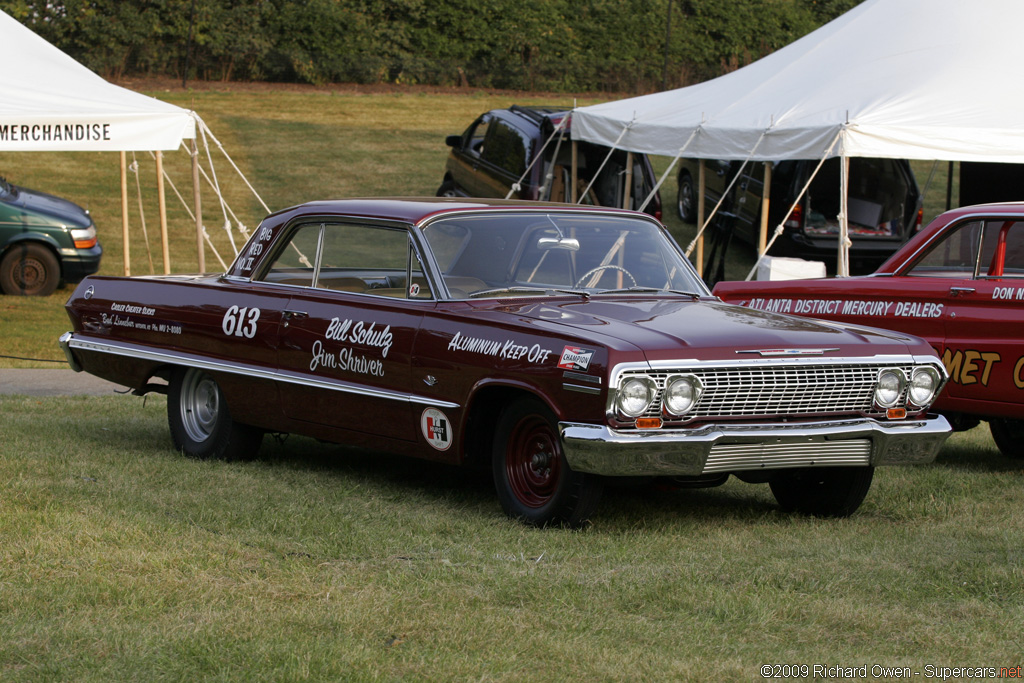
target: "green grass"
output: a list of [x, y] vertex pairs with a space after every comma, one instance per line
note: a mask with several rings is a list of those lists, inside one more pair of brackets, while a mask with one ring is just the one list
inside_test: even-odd
[[445, 467], [352, 451], [300, 438], [267, 442], [257, 462], [236, 464], [190, 460], [171, 450], [163, 398], [0, 398], [5, 437], [0, 445], [0, 678], [6, 681], [73, 680], [757, 680], [762, 663], [912, 666], [1017, 666], [1024, 623], [1024, 493], [1019, 465], [997, 455], [983, 431], [956, 435], [935, 466], [879, 469], [865, 505], [849, 520], [822, 520], [781, 514], [766, 487], [735, 483], [709, 490], [616, 489], [608, 492], [591, 525], [581, 531], [530, 529], [504, 519], [487, 479]]

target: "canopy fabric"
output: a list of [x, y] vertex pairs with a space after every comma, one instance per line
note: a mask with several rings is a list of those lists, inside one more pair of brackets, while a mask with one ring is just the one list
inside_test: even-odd
[[1024, 90], [1020, 86], [1019, 26], [1024, 25], [1024, 2], [1013, 0], [868, 0], [812, 33], [750, 65], [716, 79], [685, 88], [575, 109], [572, 122], [574, 138], [636, 152], [693, 158], [773, 160], [822, 158], [839, 136], [830, 156], [850, 156], [1024, 163]]
[[178, 149], [183, 138], [195, 138], [195, 123], [192, 112], [109, 83], [49, 43], [6, 13], [0, 12], [0, 62], [4, 65], [0, 78], [0, 151], [141, 151]]

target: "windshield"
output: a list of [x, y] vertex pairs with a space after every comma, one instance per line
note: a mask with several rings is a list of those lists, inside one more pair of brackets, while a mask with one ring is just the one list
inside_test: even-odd
[[627, 216], [575, 213], [528, 213], [483, 214], [445, 218], [430, 224], [423, 231], [453, 299], [574, 293], [587, 296], [599, 293], [641, 291], [685, 293], [692, 296], [708, 295], [708, 291], [674, 244], [658, 225], [648, 220]]

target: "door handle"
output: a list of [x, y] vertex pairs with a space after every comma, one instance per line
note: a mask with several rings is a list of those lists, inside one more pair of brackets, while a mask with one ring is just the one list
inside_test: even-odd
[[283, 327], [288, 327], [290, 323], [293, 319], [304, 318], [308, 318], [308, 313], [303, 311], [293, 310], [284, 310], [282, 313], [282, 323]]
[[977, 289], [970, 287], [964, 287], [952, 286], [949, 291], [951, 295], [955, 297], [972, 293], [974, 293]]

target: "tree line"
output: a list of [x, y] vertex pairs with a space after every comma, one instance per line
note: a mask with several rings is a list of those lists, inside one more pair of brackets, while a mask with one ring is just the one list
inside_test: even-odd
[[183, 79], [268, 81], [310, 83], [391, 83], [564, 92], [644, 92], [693, 84], [739, 68], [791, 42], [855, 6], [858, 0], [508, 0], [0, 0], [0, 8], [103, 77], [166, 76]]

